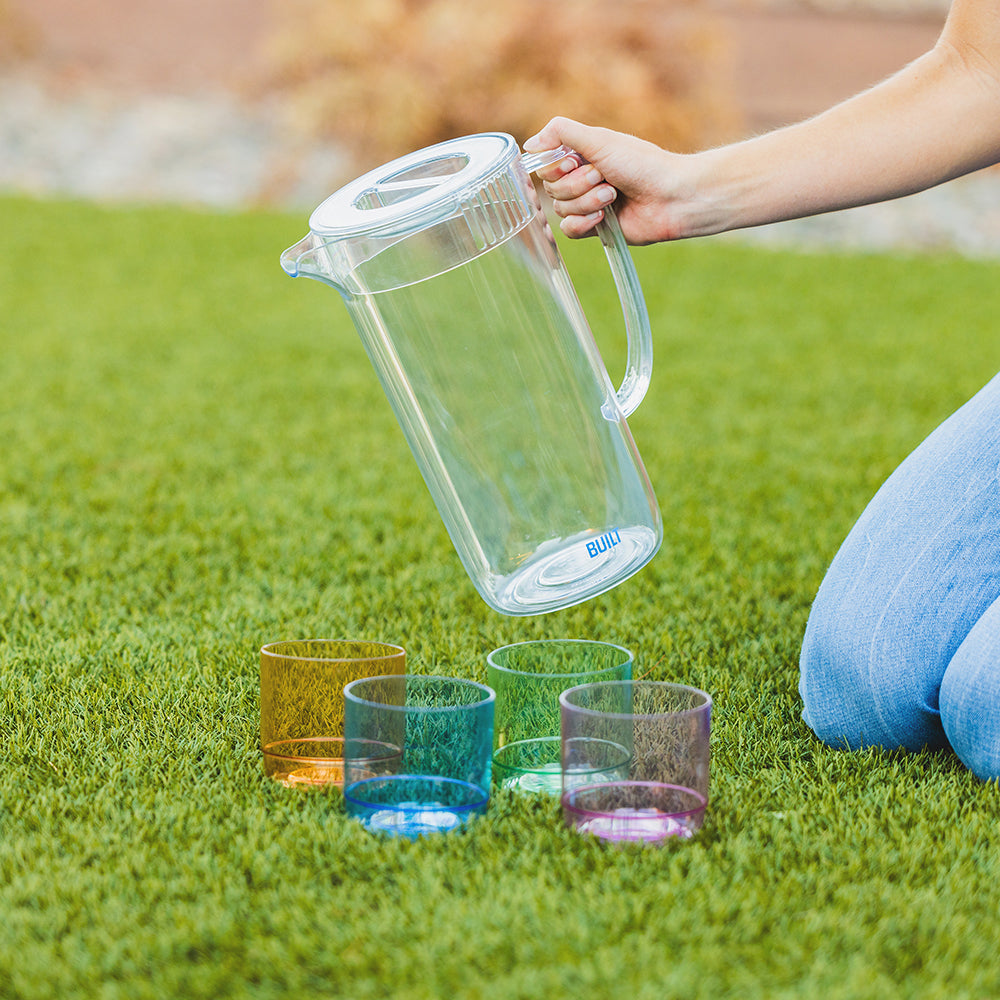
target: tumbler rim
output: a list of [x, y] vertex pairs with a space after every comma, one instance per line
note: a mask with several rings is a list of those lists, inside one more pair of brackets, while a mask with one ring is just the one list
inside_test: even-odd
[[601, 646], [617, 650], [625, 654], [628, 663], [632, 664], [636, 661], [633, 651], [619, 644], [599, 640], [570, 638], [568, 639], [553, 639], [527, 640], [502, 646], [491, 651], [487, 656], [487, 664], [494, 669], [507, 674], [535, 678], [568, 678], [598, 674], [618, 669], [623, 665], [620, 663], [605, 667], [583, 670], [577, 670], [565, 673], [540, 672], [520, 670], [494, 662], [493, 655], [522, 647], [548, 645], [578, 645]]
[[[680, 716], [700, 714], [711, 709], [713, 702], [711, 695], [702, 689], [689, 685], [677, 682], [642, 680], [622, 680], [620, 681], [598, 681], [569, 688], [560, 693], [559, 700], [561, 708], [582, 714], [621, 719], [633, 718], [638, 719], [648, 719], [663, 716]], [[702, 704], [690, 708], [666, 710], [661, 712], [636, 713], [632, 712], [616, 712], [594, 709], [578, 705], [569, 700], [573, 694], [585, 688], [609, 687], [622, 685], [641, 686], [690, 692], [701, 696], [704, 700]]]
[[[284, 659], [317, 662], [344, 663], [359, 660], [379, 661], [395, 659], [401, 654], [405, 655], [405, 649], [399, 645], [375, 640], [332, 638], [308, 638], [302, 639], [277, 640], [263, 645], [260, 650], [260, 654], [274, 659]], [[374, 655], [364, 655], [331, 657], [323, 656], [305, 656], [279, 651], [279, 647], [298, 645], [323, 644], [323, 643], [375, 647], [382, 650]]]
[[[354, 703], [369, 706], [383, 710], [400, 711], [411, 713], [452, 712], [476, 709], [495, 702], [496, 695], [492, 688], [473, 680], [442, 675], [402, 674], [390, 674], [357, 678], [344, 686], [345, 703], [349, 698]], [[365, 699], [354, 693], [353, 688], [375, 681], [404, 678], [406, 684], [415, 681], [419, 684], [425, 681], [445, 681], [456, 685], [476, 688], [486, 695], [478, 701], [465, 704], [433, 706], [397, 705]]]

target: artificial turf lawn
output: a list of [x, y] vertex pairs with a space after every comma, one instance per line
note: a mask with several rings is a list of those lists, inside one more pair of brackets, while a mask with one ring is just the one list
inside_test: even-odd
[[[954, 258], [780, 254], [713, 240], [634, 251], [652, 316], [656, 354], [652, 391], [630, 422], [664, 512], [665, 545], [649, 567], [613, 592], [562, 614], [510, 620], [485, 608], [461, 569], [341, 303], [329, 288], [283, 277], [276, 256], [304, 232], [304, 217], [270, 214], [220, 215], [0, 200], [0, 996], [7, 998], [285, 997], [416, 998], [981, 997], [1000, 996], [998, 795], [947, 754], [842, 753], [820, 746], [799, 719], [796, 656], [810, 601], [838, 544], [878, 484], [920, 439], [1000, 368], [1000, 268]], [[712, 801], [698, 839], [657, 850], [605, 847], [564, 830], [554, 802], [496, 794], [488, 815], [464, 833], [410, 843], [375, 839], [346, 819], [339, 793], [301, 794], [265, 782], [258, 747], [257, 649], [266, 641], [311, 636], [361, 636], [404, 644], [412, 671], [484, 678], [487, 651], [532, 636], [614, 640], [635, 650], [638, 675], [692, 683], [714, 694]], [[602, 254], [593, 241], [563, 247], [615, 379], [623, 366], [621, 322]]]

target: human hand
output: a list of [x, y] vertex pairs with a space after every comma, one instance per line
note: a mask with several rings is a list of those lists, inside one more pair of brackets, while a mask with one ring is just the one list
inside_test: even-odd
[[565, 145], [575, 152], [556, 163], [538, 171], [546, 192], [552, 198], [554, 211], [562, 220], [560, 228], [570, 238], [592, 235], [608, 204], [616, 201], [616, 213], [626, 239], [631, 245], [642, 245], [682, 236], [674, 219], [676, 197], [666, 190], [672, 166], [679, 166], [684, 157], [669, 153], [646, 141], [607, 129], [591, 127], [566, 118], [556, 117], [523, 144], [526, 151], [539, 152]]

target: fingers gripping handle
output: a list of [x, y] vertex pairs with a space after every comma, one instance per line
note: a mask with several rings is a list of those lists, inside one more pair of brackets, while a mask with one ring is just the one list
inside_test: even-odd
[[[624, 314], [627, 340], [626, 374], [616, 395], [621, 414], [626, 417], [636, 409], [646, 393], [650, 382], [652, 365], [652, 341], [648, 313], [633, 261], [616, 216], [609, 205], [604, 210], [603, 220], [596, 227], [611, 269]], [[520, 161], [528, 173], [557, 162], [566, 156], [575, 155], [567, 146], [534, 154], [523, 154]]]

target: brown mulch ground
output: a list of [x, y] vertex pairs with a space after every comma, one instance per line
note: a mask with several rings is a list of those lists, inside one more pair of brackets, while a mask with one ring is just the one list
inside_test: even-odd
[[[88, 83], [123, 89], [190, 93], [205, 89], [245, 90], [265, 66], [267, 37], [280, 13], [275, 0], [106, 0], [6, 0], [26, 37], [31, 62], [50, 79], [73, 87]], [[717, 14], [732, 46], [734, 88], [748, 128], [756, 130], [811, 114], [873, 83], [926, 50], [936, 38], [943, 16], [930, 11], [910, 15], [767, 8], [747, 4], [720, 8]]]
[[[268, 204], [309, 209], [350, 176], [351, 167], [335, 144], [318, 141], [288, 122], [283, 102], [266, 99], [259, 85], [268, 68], [267, 44], [280, 20], [295, 8], [291, 0], [0, 0], [0, 190], [124, 201], [165, 201], [226, 207]], [[757, 131], [815, 113], [886, 76], [933, 45], [944, 19], [943, 0], [702, 0], [710, 5], [729, 41], [733, 87], [745, 132]], [[1000, 257], [1000, 172], [984, 171], [906, 199], [734, 234], [738, 238], [784, 245], [882, 249], [951, 249], [973, 256]], [[683, 0], [649, 0], [651, 9]]]

